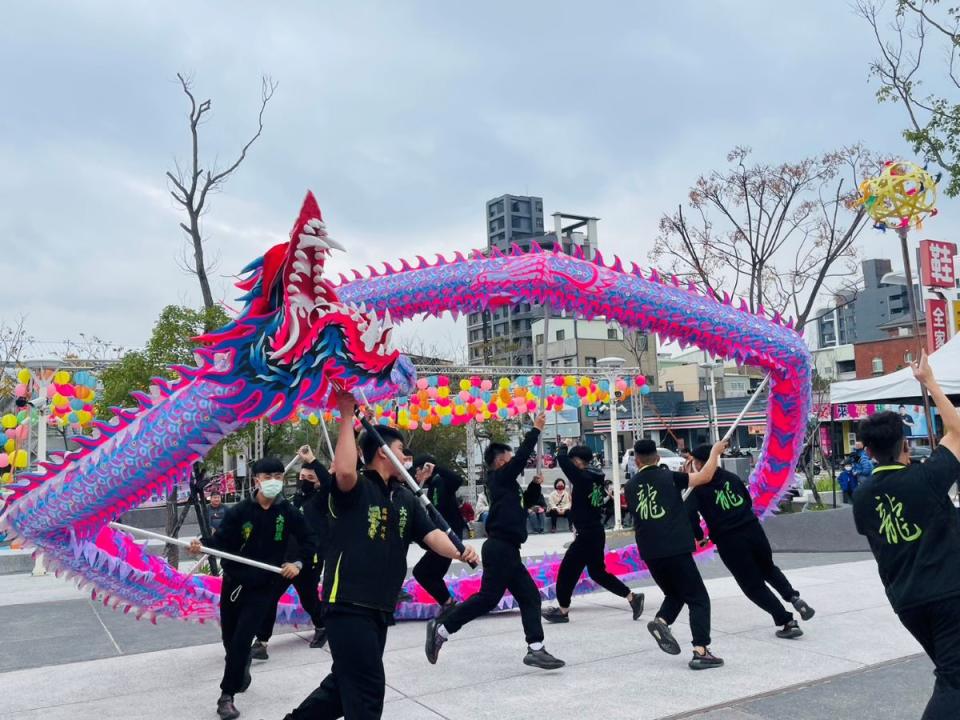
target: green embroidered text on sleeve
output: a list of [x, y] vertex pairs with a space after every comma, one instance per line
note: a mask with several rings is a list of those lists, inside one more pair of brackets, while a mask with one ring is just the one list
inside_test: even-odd
[[598, 485], [594, 485], [590, 497], [590, 502], [593, 507], [598, 508], [603, 507], [606, 499], [604, 491], [602, 487]]

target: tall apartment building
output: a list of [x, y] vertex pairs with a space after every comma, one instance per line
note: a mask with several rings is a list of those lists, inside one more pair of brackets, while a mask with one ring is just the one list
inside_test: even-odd
[[[553, 232], [545, 233], [542, 197], [503, 195], [486, 202], [487, 250], [495, 248], [508, 253], [513, 243], [528, 251], [534, 241], [548, 251], [559, 241], [565, 252], [570, 252], [574, 246], [582, 247], [586, 257], [592, 258], [597, 247], [596, 232], [597, 218], [553, 213]], [[543, 310], [526, 302], [515, 307], [506, 307], [495, 310], [468, 314], [468, 362], [473, 365], [529, 366], [534, 365], [533, 322], [543, 316]]]

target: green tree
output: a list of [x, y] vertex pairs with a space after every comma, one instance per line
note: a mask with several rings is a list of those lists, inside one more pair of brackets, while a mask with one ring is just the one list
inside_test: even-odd
[[437, 426], [426, 432], [416, 432], [410, 433], [407, 445], [414, 455], [428, 453], [434, 456], [439, 464], [462, 471], [464, 465], [466, 450], [466, 428], [462, 426]]
[[861, 0], [857, 9], [870, 25], [880, 53], [870, 64], [870, 74], [880, 83], [875, 95], [880, 103], [890, 102], [902, 106], [907, 123], [902, 135], [912, 145], [914, 152], [942, 167], [951, 177], [945, 193], [952, 198], [960, 195], [960, 105], [953, 93], [960, 89], [960, 75], [957, 70], [958, 54], [960, 47], [960, 8], [941, 6], [938, 0], [897, 0], [889, 14], [885, 14], [883, 5], [872, 0]]
[[168, 368], [175, 364], [194, 365], [193, 353], [197, 346], [193, 338], [203, 333], [206, 328], [221, 326], [230, 320], [224, 310], [218, 306], [208, 309], [194, 309], [182, 306], [169, 305], [163, 309], [143, 350], [128, 351], [119, 362], [104, 371], [101, 376], [104, 388], [99, 410], [100, 416], [109, 416], [109, 406], [131, 406], [130, 393], [134, 391], [148, 391], [151, 377], [175, 379], [176, 374]]

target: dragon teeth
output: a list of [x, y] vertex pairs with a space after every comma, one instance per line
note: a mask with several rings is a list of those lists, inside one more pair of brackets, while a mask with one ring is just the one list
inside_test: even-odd
[[346, 251], [345, 247], [340, 243], [327, 235], [325, 235], [324, 239], [328, 246], [341, 251], [342, 252]]
[[289, 284], [286, 289], [289, 293], [293, 294], [298, 292], [298, 288], [297, 286], [293, 284]]
[[296, 272], [309, 276], [311, 272], [312, 268], [311, 264], [308, 262], [300, 260], [296, 260], [293, 264], [293, 267]]
[[303, 232], [313, 235], [317, 234], [316, 233], [316, 229], [309, 221], [303, 225]]
[[303, 247], [324, 248], [329, 247], [325, 239], [319, 236], [305, 233], [299, 233], [298, 238]]
[[308, 257], [305, 251], [304, 251], [300, 248], [296, 249], [294, 254], [297, 259], [303, 261], [308, 261]]
[[379, 341], [380, 337], [379, 327], [375, 324], [371, 323], [367, 329], [361, 334], [361, 339], [364, 344], [364, 348], [368, 352], [372, 351], [378, 341]]

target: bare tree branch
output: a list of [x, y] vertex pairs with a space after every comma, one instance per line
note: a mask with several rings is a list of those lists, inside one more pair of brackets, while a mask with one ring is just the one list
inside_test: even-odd
[[216, 269], [216, 259], [212, 262], [205, 257], [205, 239], [200, 220], [207, 208], [207, 196], [210, 191], [218, 189], [245, 160], [250, 149], [263, 132], [265, 110], [277, 87], [277, 83], [266, 76], [261, 78], [261, 103], [258, 114], [258, 125], [256, 133], [245, 143], [235, 161], [223, 172], [205, 171], [200, 162], [200, 125], [205, 123], [205, 116], [213, 109], [210, 99], [198, 101], [193, 91], [192, 78], [177, 72], [177, 78], [189, 104], [188, 124], [190, 132], [190, 164], [186, 171], [174, 158], [175, 173], [167, 170], [166, 176], [172, 187], [169, 195], [184, 209], [188, 221], [178, 224], [188, 237], [192, 252], [192, 258], [184, 252], [178, 260], [179, 265], [198, 279], [205, 308], [212, 309], [215, 304], [209, 281], [209, 274]]
[[691, 189], [689, 205], [700, 213], [696, 225], [692, 225], [681, 207], [673, 214], [661, 217], [660, 233], [655, 242], [653, 258], [670, 260], [673, 272], [698, 279], [710, 293], [720, 294], [719, 289], [745, 287], [749, 307], [755, 311], [761, 306], [784, 313], [791, 309], [796, 312], [798, 325], [802, 328], [823, 293], [831, 291], [831, 282], [843, 274], [836, 272], [837, 265], [856, 256], [855, 242], [866, 223], [866, 216], [861, 207], [853, 211], [851, 203], [861, 176], [879, 169], [880, 163], [861, 146], [853, 146], [795, 163], [748, 165], [750, 148], [737, 147], [728, 155], [732, 168], [700, 177]]

